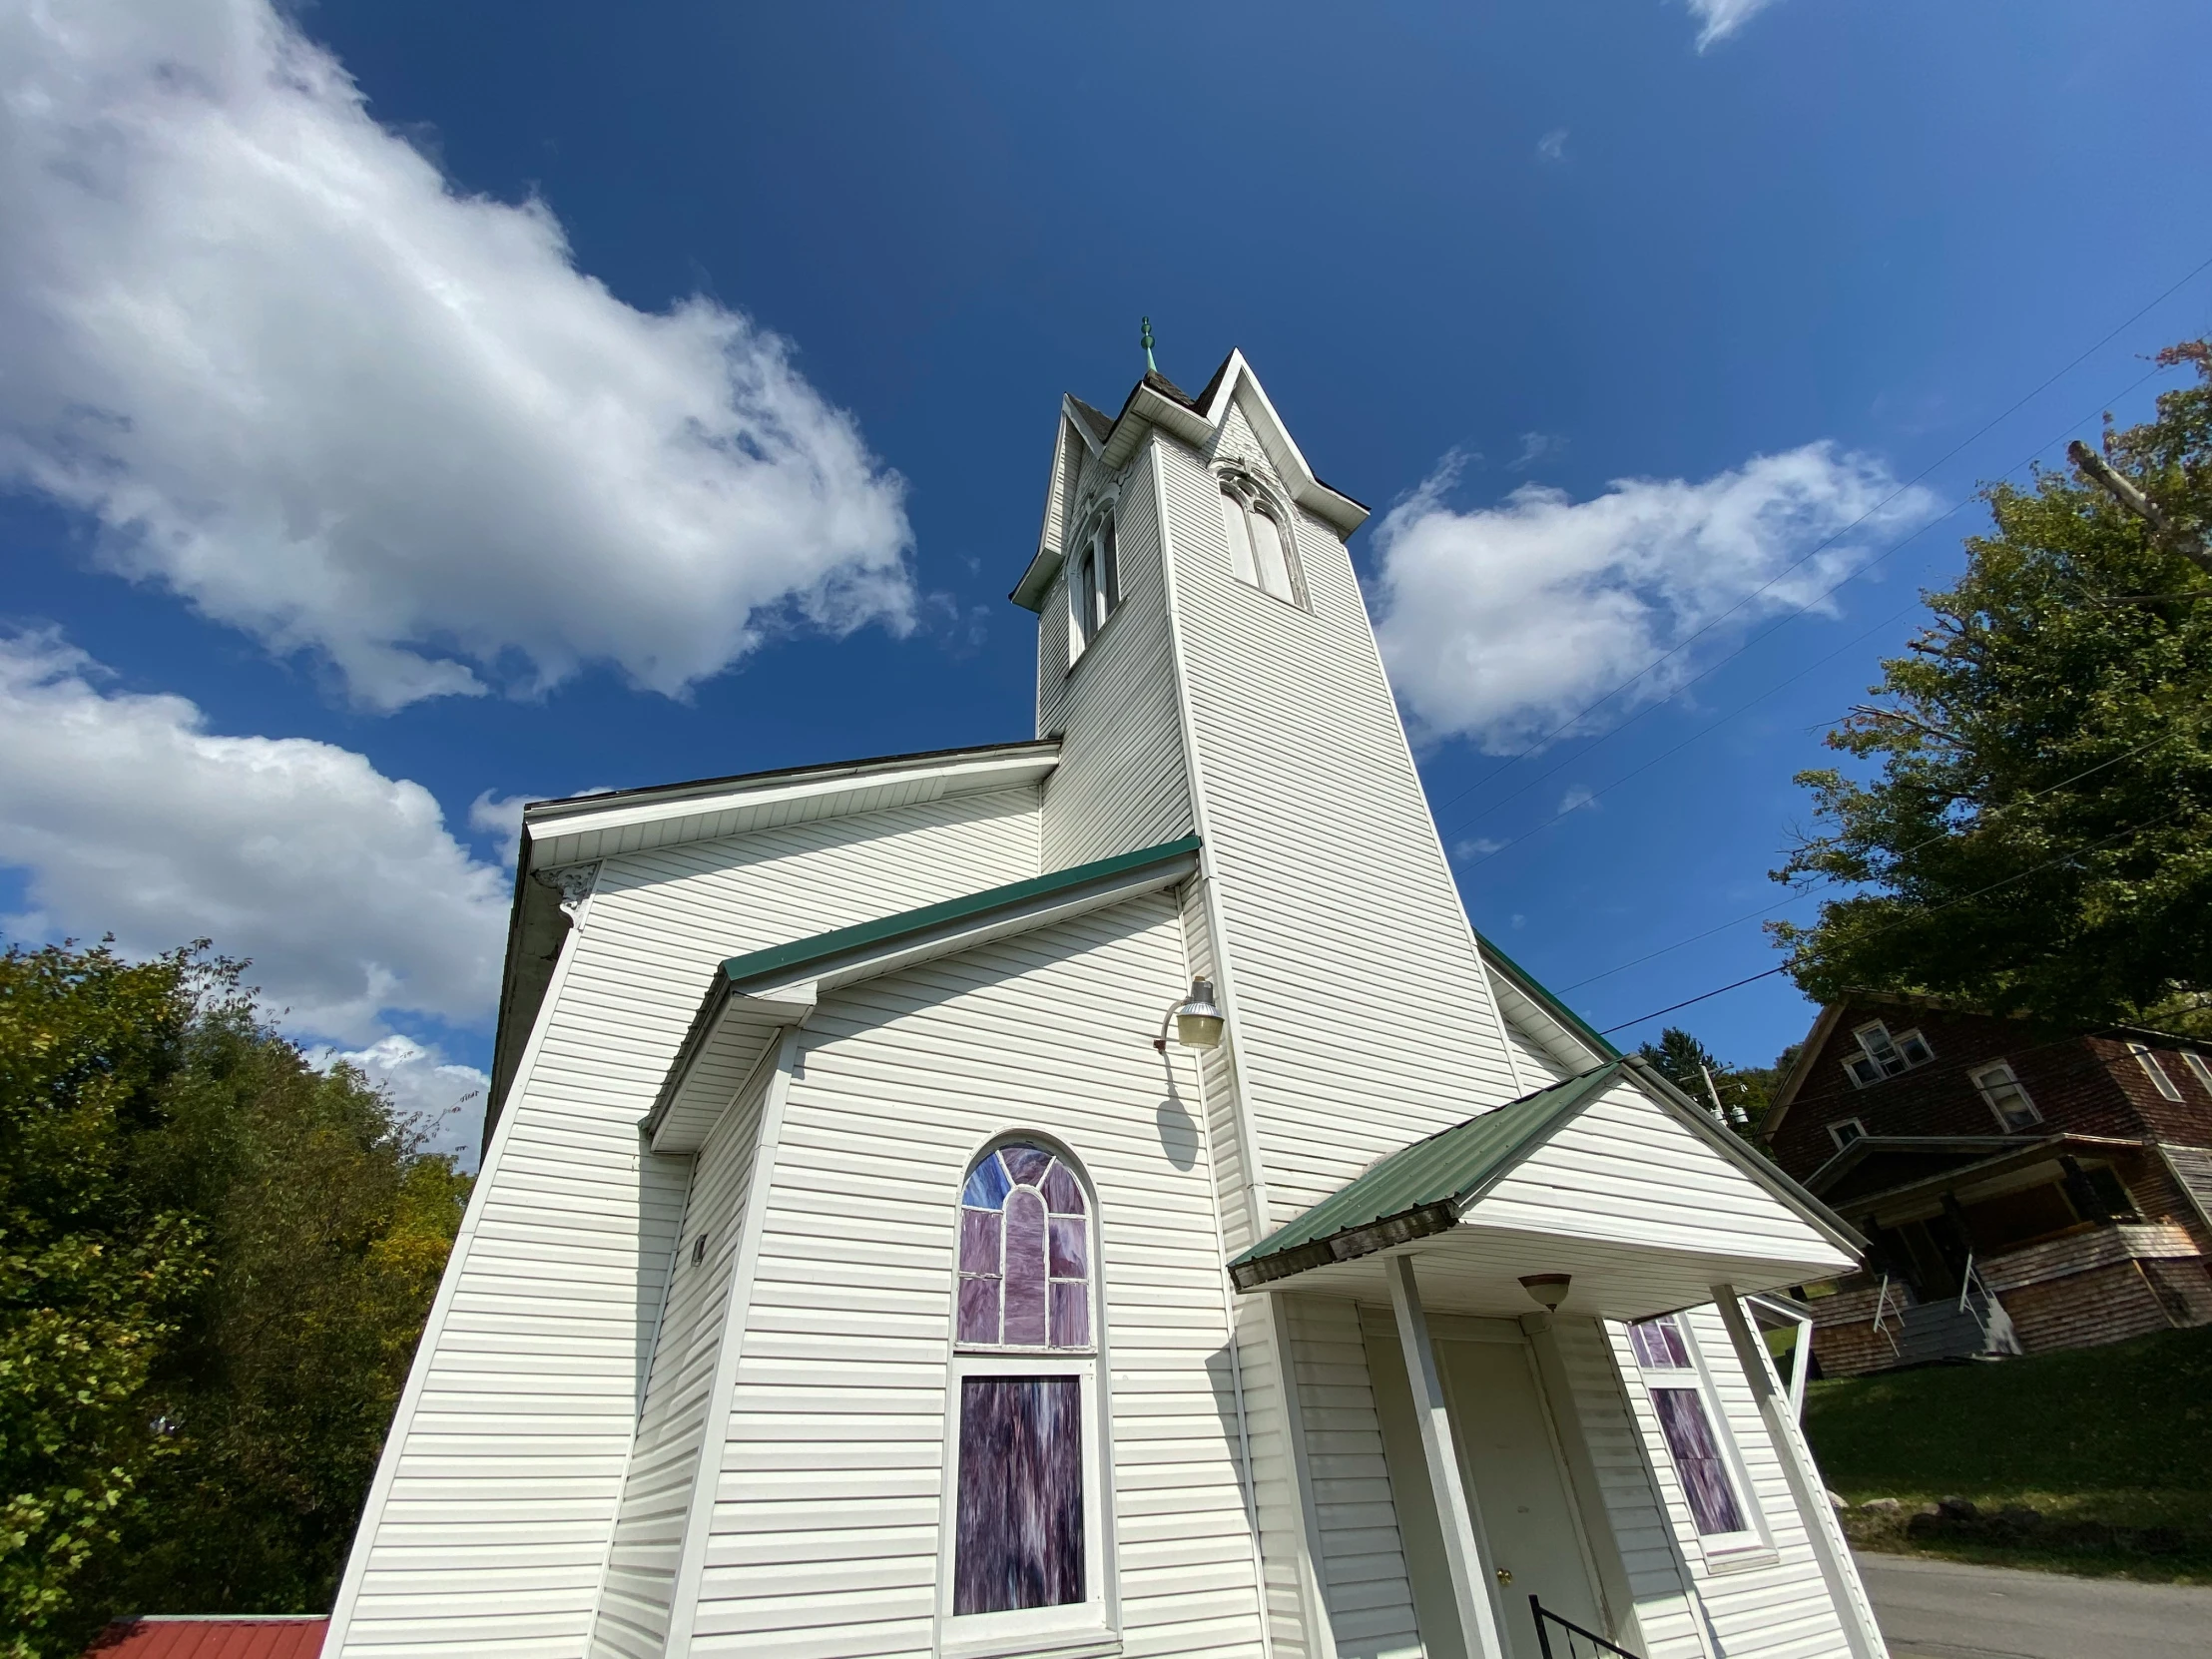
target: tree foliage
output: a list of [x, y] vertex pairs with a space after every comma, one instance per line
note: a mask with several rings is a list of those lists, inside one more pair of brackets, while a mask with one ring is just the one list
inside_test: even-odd
[[2192, 366], [2196, 383], [2160, 395], [2154, 421], [2103, 435], [2104, 469], [2091, 453], [2065, 471], [2038, 471], [2031, 487], [1990, 486], [1992, 533], [1967, 540], [1967, 567], [1955, 587], [1925, 596], [1934, 618], [1826, 743], [1880, 769], [1869, 779], [1830, 769], [1802, 773], [1823, 831], [1802, 839], [1776, 879], [1834, 881], [1857, 889], [1825, 902], [1814, 925], [1773, 924], [1799, 986], [1823, 1002], [1856, 988], [1942, 994], [1985, 1007], [2064, 1021], [2203, 1023], [2212, 974], [2212, 591], [2203, 542], [2212, 522], [2212, 346], [2191, 341], [2160, 354], [2162, 363]]
[[235, 964], [192, 949], [140, 964], [105, 949], [59, 946], [0, 955], [0, 1656], [73, 1655], [106, 1617], [141, 1611], [298, 1611], [325, 1608], [385, 1429], [469, 1186], [357, 1073], [318, 1070], [260, 1021]]
[[1657, 1043], [1642, 1043], [1638, 1053], [1701, 1107], [1710, 1109], [1717, 1103], [1725, 1124], [1763, 1151], [1758, 1132], [1773, 1098], [1798, 1053], [1796, 1047], [1786, 1050], [1771, 1067], [1736, 1067], [1719, 1060], [1697, 1037], [1681, 1027], [1666, 1027]]

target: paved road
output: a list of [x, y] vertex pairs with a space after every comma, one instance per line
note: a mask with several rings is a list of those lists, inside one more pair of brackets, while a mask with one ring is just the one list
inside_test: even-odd
[[2212, 1650], [2212, 1587], [2146, 1584], [1961, 1564], [1868, 1552], [1858, 1555], [1860, 1568], [1894, 1659], [2204, 1659]]

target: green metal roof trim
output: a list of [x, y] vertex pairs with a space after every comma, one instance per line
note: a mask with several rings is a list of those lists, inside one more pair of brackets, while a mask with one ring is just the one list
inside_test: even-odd
[[1622, 1074], [1624, 1062], [1616, 1060], [1481, 1114], [1394, 1153], [1230, 1264], [1238, 1289], [1247, 1290], [1333, 1261], [1348, 1260], [1455, 1226], [1462, 1206], [1587, 1100]]
[[1203, 844], [1196, 834], [1164, 843], [801, 939], [724, 960], [719, 970], [728, 988], [794, 980], [832, 960], [889, 947], [908, 937], [968, 921], [1192, 855]]
[[1479, 930], [1474, 930], [1478, 946], [1485, 960], [1495, 963], [1522, 991], [1536, 1001], [1553, 1017], [1590, 1045], [1605, 1059], [1620, 1059], [1621, 1051], [1604, 1036], [1571, 1010], [1557, 995], [1544, 986]]

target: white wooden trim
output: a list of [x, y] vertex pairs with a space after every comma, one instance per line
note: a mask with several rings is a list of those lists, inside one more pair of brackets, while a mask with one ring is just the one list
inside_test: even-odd
[[707, 1553], [760, 1247], [775, 1176], [775, 1161], [792, 1080], [798, 1067], [801, 1033], [796, 1025], [784, 1031], [774, 1075], [769, 1079], [758, 1131], [742, 1233], [725, 1304], [716, 1371], [707, 1399], [701, 1443], [679, 1562], [671, 1589], [671, 1604], [665, 1653], [674, 1659], [689, 1653], [701, 1593]]
[[1499, 1624], [1477, 1534], [1478, 1521], [1471, 1493], [1462, 1482], [1447, 1402], [1418, 1290], [1412, 1256], [1401, 1253], [1386, 1260], [1392, 1310], [1413, 1396], [1414, 1413], [1445, 1554], [1462, 1645], [1469, 1659], [1510, 1659]]
[[[405, 1445], [458, 1289], [464, 1268], [520, 1112], [502, 1110], [472, 1186], [471, 1194], [410, 1365], [408, 1377], [388, 1427], [334, 1603], [321, 1651], [339, 1659]], [[505, 1101], [516, 1107], [523, 1101], [576, 955], [593, 894], [586, 895], [572, 916]]]
[[1790, 1488], [1853, 1659], [1888, 1659], [1888, 1649], [1802, 1431], [1788, 1408], [1768, 1353], [1756, 1335], [1732, 1286], [1718, 1283], [1711, 1289]]
[[1279, 1374], [1289, 1457], [1301, 1518], [1294, 1565], [1298, 1574], [1300, 1603], [1305, 1616], [1308, 1653], [1316, 1659], [1338, 1659], [1338, 1651], [1319, 1564], [1321, 1528], [1299, 1388], [1295, 1355], [1284, 1307], [1279, 1296], [1269, 1295], [1263, 1299], [1263, 1311]]

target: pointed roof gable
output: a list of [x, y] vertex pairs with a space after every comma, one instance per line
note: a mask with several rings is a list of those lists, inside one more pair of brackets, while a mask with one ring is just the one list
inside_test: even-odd
[[[1309, 1273], [1341, 1280], [1343, 1268], [1416, 1240], [1443, 1253], [1466, 1237], [1570, 1240], [1600, 1250], [1650, 1250], [1720, 1272], [1734, 1264], [1783, 1284], [1801, 1270], [1824, 1274], [1850, 1265], [1864, 1245], [1852, 1230], [1782, 1172], [1703, 1114], [1646, 1061], [1630, 1056], [1608, 1062], [1461, 1123], [1391, 1155], [1231, 1263], [1233, 1280], [1245, 1292]], [[1686, 1209], [1682, 1192], [1695, 1188], [1701, 1202]], [[1680, 1285], [1701, 1288], [1693, 1270]]]
[[655, 1152], [696, 1151], [720, 1114], [764, 1057], [777, 1032], [806, 1018], [825, 992], [1074, 917], [1181, 881], [1196, 870], [1200, 839], [1189, 836], [729, 958], [721, 964], [662, 1084], [654, 1105], [642, 1125]]
[[1010, 597], [1031, 611], [1039, 609], [1062, 560], [1061, 523], [1066, 507], [1063, 468], [1066, 436], [1073, 434], [1111, 470], [1123, 466], [1156, 427], [1196, 447], [1203, 447], [1218, 432], [1233, 403], [1241, 397], [1252, 426], [1277, 473], [1296, 504], [1349, 536], [1369, 515], [1367, 506], [1318, 479], [1240, 350], [1233, 350], [1195, 398], [1155, 371], [1146, 373], [1132, 388], [1119, 414], [1100, 428], [1103, 414], [1070, 394], [1064, 397], [1046, 513], [1033, 559]]

